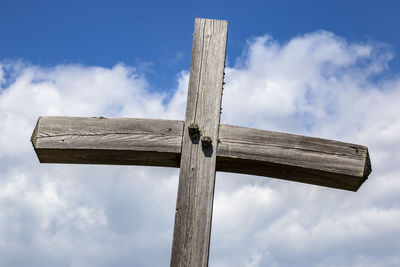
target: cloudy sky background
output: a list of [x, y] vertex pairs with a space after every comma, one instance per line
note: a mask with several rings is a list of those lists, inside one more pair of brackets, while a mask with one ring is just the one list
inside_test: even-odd
[[[400, 266], [400, 142], [400, 72], [397, 59], [399, 46], [389, 29], [385, 38], [375, 35], [376, 28], [366, 28], [362, 34], [354, 24], [354, 35], [349, 34], [338, 24], [337, 28], [316, 21], [310, 32], [308, 27], [300, 28], [284, 37], [276, 37], [274, 31], [287, 30], [285, 24], [270, 27], [263, 19], [256, 30], [239, 26], [245, 20], [231, 12], [222, 17], [204, 12], [199, 15], [192, 11], [189, 19], [177, 16], [177, 22], [190, 24], [175, 30], [163, 25], [159, 17], [156, 35], [168, 30], [179, 39], [168, 60], [158, 53], [153, 58], [147, 49], [143, 55], [139, 47], [130, 52], [126, 61], [117, 57], [98, 62], [89, 57], [72, 58], [66, 48], [52, 56], [35, 47], [28, 53], [28, 44], [20, 43], [21, 39], [36, 42], [28, 36], [13, 38], [21, 45], [12, 51], [4, 43], [0, 60], [0, 266], [169, 266], [178, 178], [178, 169], [132, 166], [98, 166], [39, 164], [29, 139], [39, 115], [126, 117], [184, 119], [194, 17], [225, 18], [230, 20], [228, 54], [223, 102], [222, 123], [321, 137], [366, 145], [370, 150], [373, 172], [357, 193], [267, 178], [217, 172], [210, 256], [210, 266]], [[368, 14], [376, 14], [368, 9], [358, 17], [369, 22]], [[2, 37], [12, 46], [13, 40], [7, 31]], [[285, 8], [279, 7], [284, 17], [291, 14]], [[382, 17], [381, 25], [394, 19]], [[119, 55], [119, 45], [115, 44], [112, 49]], [[77, 55], [88, 50], [75, 48]], [[292, 18], [292, 25], [304, 19]], [[49, 35], [43, 45], [54, 40]], [[82, 30], [66, 26], [67, 31]], [[166, 40], [166, 47], [174, 45]], [[247, 31], [245, 38], [239, 34]]]

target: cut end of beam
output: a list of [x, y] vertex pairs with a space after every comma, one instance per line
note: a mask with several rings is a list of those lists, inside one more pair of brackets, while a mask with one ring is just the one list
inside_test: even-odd
[[32, 134], [31, 139], [30, 139], [33, 146], [36, 151], [36, 143], [38, 130], [40, 119], [41, 121], [41, 117], [39, 117], [36, 124]]
[[358, 186], [359, 187], [352, 191], [357, 192], [358, 190], [361, 186], [368, 178], [368, 177], [372, 171], [371, 161], [370, 159], [369, 152], [367, 147], [365, 147], [365, 160], [364, 171], [362, 176], [362, 180], [360, 182]]
[[199, 18], [195, 18], [195, 25], [198, 22], [204, 21], [203, 22], [207, 21], [212, 22], [212, 21], [220, 23], [225, 23], [229, 24], [229, 21], [227, 20], [221, 20], [213, 19]]
[[372, 171], [371, 163], [369, 153], [368, 148], [366, 148], [366, 158], [365, 162], [364, 175], [365, 179], [367, 179], [369, 175]]

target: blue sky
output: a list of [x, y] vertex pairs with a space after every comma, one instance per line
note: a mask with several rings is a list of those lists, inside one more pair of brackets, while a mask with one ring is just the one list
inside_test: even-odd
[[[277, 40], [284, 42], [297, 35], [318, 30], [330, 31], [351, 41], [379, 41], [389, 44], [399, 54], [400, 37], [397, 31], [400, 21], [397, 11], [400, 7], [399, 1], [317, 1], [313, 0], [297, 1], [230, 1], [201, 1], [201, 3], [192, 1], [123, 1], [119, 0], [109, 1], [18, 1], [3, 1], [0, 5], [0, 59], [22, 59], [35, 64], [50, 66], [62, 63], [76, 63], [110, 67], [120, 62], [141, 67], [157, 90], [169, 90], [174, 86], [175, 74], [181, 70], [189, 68], [191, 51], [191, 37], [190, 33], [193, 29], [193, 22], [195, 17], [222, 19], [230, 21], [227, 55], [230, 64], [234, 64], [236, 58], [240, 56], [248, 39], [255, 36], [270, 34]], [[400, 60], [396, 58], [390, 62], [391, 70], [400, 70]]]
[[0, 267], [46, 266], [169, 266], [178, 179], [178, 169], [134, 166], [106, 166], [39, 164], [29, 139], [39, 116], [88, 116], [184, 119], [194, 22], [195, 17], [229, 20], [226, 72], [221, 122], [261, 129], [309, 135], [365, 145], [369, 147], [373, 172], [357, 193], [267, 178], [217, 172], [209, 266], [224, 267], [303, 266], [400, 267], [400, 155], [400, 66], [399, 3], [395, 1], [208, 1], [195, 2], [183, 1], [17, 1], [0, 1]]

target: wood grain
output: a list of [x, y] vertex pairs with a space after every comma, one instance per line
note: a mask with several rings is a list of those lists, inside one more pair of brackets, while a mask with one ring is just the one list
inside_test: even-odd
[[239, 173], [265, 176], [300, 182], [348, 190], [357, 191], [361, 185], [367, 178], [371, 171], [371, 166], [367, 147], [353, 144], [323, 139], [290, 134], [259, 130], [243, 127], [227, 125], [221, 125], [219, 132], [220, 143], [218, 147], [217, 170]]
[[[222, 171], [264, 176], [348, 190], [356, 191], [367, 178], [371, 171], [371, 166], [367, 147], [359, 145], [311, 137], [260, 130], [250, 128], [221, 124], [219, 128], [219, 143], [217, 151], [216, 171]], [[38, 121], [32, 136], [32, 142], [40, 162], [45, 163], [111, 164], [122, 165], [135, 165], [179, 167], [180, 163], [181, 144], [184, 122], [171, 120], [132, 119], [81, 118], [67, 117], [41, 117]]]
[[[221, 103], [228, 21], [196, 19], [193, 37], [193, 42], [191, 66], [183, 140], [177, 201], [171, 261], [171, 266], [194, 266], [203, 267], [208, 266], [208, 261], [214, 189], [216, 162], [216, 154]], [[196, 123], [199, 127], [201, 137], [207, 136], [211, 137], [211, 146], [203, 148], [199, 139], [189, 135], [188, 127], [189, 123]]]
[[40, 117], [37, 123], [31, 139], [40, 162], [45, 163], [65, 163], [98, 164], [139, 165], [156, 166], [179, 167], [183, 126], [183, 121], [146, 119], [122, 119], [63, 117]]

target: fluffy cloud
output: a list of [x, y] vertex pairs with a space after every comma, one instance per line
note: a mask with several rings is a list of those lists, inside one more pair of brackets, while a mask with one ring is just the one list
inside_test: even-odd
[[[359, 191], [355, 193], [266, 178], [224, 173], [217, 173], [210, 266], [396, 266], [400, 264], [399, 196], [400, 184], [398, 167], [400, 163], [399, 151], [400, 120], [399, 116], [400, 82], [398, 74], [389, 78], [384, 74], [393, 55], [387, 46], [374, 43], [351, 43], [331, 33], [321, 31], [297, 37], [282, 45], [268, 36], [257, 37], [249, 41], [246, 49], [235, 65], [226, 69], [226, 84], [224, 90], [222, 122], [265, 129], [323, 137], [368, 145], [372, 159], [373, 173]], [[140, 117], [184, 119], [188, 72], [183, 70], [178, 77], [178, 86], [171, 96], [149, 90], [148, 82], [136, 68], [120, 64], [110, 68], [65, 65], [47, 68], [20, 62], [0, 62], [0, 266], [169, 266], [178, 176], [177, 169], [136, 167], [59, 165], [39, 165], [29, 140], [38, 115]]]
[[[15, 79], [2, 88], [0, 98], [1, 137], [0, 166], [1, 170], [0, 203], [1, 208], [0, 223], [0, 266], [56, 266], [68, 263], [72, 266], [111, 266], [117, 263], [122, 266], [131, 266], [132, 262], [140, 266], [155, 266], [158, 262], [146, 260], [145, 255], [150, 253], [165, 254], [164, 259], [169, 257], [169, 245], [172, 233], [177, 177], [176, 170], [170, 169], [164, 170], [160, 169], [93, 166], [39, 165], [29, 140], [36, 120], [39, 115], [97, 116], [166, 117], [166, 108], [162, 103], [166, 96], [155, 93], [149, 93], [145, 79], [132, 68], [122, 65], [117, 65], [111, 69], [73, 65], [60, 66], [48, 69], [16, 62], [2, 65], [3, 77], [8, 73]], [[174, 102], [181, 102], [175, 97]], [[150, 252], [149, 246], [155, 249]]]
[[[227, 70], [227, 85], [224, 96], [222, 121], [260, 128], [323, 137], [368, 145], [372, 156], [373, 173], [357, 194], [279, 181], [250, 178], [251, 186], [242, 182], [235, 184], [229, 175], [220, 174], [217, 181], [219, 192], [216, 197], [214, 251], [223, 254], [236, 249], [229, 259], [224, 258], [218, 266], [246, 265], [251, 266], [395, 266], [399, 264], [399, 232], [396, 221], [400, 218], [400, 211], [398, 207], [400, 184], [398, 167], [400, 159], [397, 154], [400, 145], [396, 140], [400, 133], [399, 122], [400, 79], [396, 76], [385, 80], [385, 71], [392, 56], [390, 49], [383, 45], [351, 43], [328, 32], [317, 32], [295, 38], [283, 45], [278, 43], [268, 36], [255, 38], [249, 44], [245, 54], [234, 67]], [[224, 238], [227, 233], [226, 229], [239, 236], [237, 242], [234, 237], [229, 244]], [[228, 226], [233, 220], [234, 230]], [[219, 263], [217, 253], [214, 260]], [[230, 188], [225, 193], [224, 187]]]

